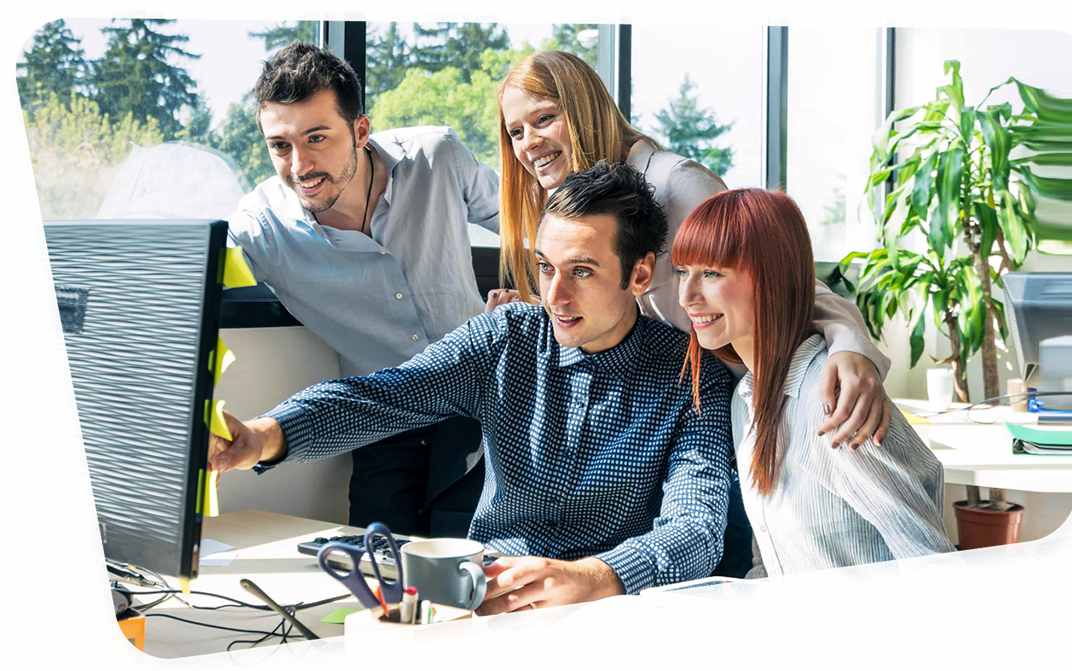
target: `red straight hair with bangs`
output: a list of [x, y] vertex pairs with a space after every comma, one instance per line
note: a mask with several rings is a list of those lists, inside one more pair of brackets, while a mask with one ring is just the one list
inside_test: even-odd
[[[773, 489], [777, 467], [779, 428], [784, 401], [784, 385], [795, 350], [814, 330], [812, 325], [815, 293], [815, 272], [810, 238], [804, 218], [793, 200], [782, 192], [759, 189], [739, 189], [722, 192], [697, 206], [684, 221], [675, 237], [672, 248], [672, 260], [675, 266], [699, 265], [714, 269], [726, 268], [749, 274], [754, 284], [754, 349], [753, 392], [755, 447], [751, 471], [752, 482], [763, 496], [769, 495]], [[702, 350], [693, 330], [687, 356], [682, 368], [682, 376], [690, 370], [695, 404], [699, 411], [699, 373]], [[713, 352], [726, 362], [741, 363], [741, 358], [729, 344]]]

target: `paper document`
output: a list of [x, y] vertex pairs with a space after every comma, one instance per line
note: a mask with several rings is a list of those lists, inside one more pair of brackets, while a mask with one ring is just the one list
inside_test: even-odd
[[219, 555], [217, 554], [236, 549], [233, 546], [207, 538], [202, 538], [200, 549], [199, 567], [216, 566], [221, 567], [230, 565], [236, 556], [232, 555]]

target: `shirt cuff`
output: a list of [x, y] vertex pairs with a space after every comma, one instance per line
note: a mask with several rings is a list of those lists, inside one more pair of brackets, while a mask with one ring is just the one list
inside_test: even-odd
[[283, 463], [307, 461], [304, 456], [309, 439], [313, 434], [313, 422], [309, 412], [298, 406], [285, 401], [261, 416], [273, 418], [278, 422], [288, 447], [288, 452], [284, 458], [270, 462], [260, 462], [253, 467], [254, 472], [261, 474]]
[[593, 556], [607, 564], [616, 574], [625, 587], [626, 594], [633, 595], [637, 594], [642, 590], [655, 585], [655, 575], [647, 558], [635, 548], [626, 545], [622, 545], [605, 552]]

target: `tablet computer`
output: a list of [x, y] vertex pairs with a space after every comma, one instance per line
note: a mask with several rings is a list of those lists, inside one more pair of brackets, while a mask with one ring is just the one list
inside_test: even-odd
[[725, 578], [716, 576], [650, 588], [641, 592], [641, 596], [662, 606], [743, 620], [808, 629], [817, 629], [847, 620], [885, 600], [855, 594], [839, 595], [738, 578]]

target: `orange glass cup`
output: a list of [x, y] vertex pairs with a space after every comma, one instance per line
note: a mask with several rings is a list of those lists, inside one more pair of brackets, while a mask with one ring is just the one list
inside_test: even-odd
[[659, 620], [644, 627], [644, 634], [647, 639], [647, 671], [730, 671], [730, 636], [733, 630], [725, 625], [692, 617], [670, 617], [669, 620]]

